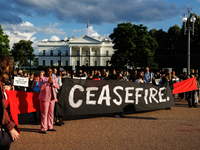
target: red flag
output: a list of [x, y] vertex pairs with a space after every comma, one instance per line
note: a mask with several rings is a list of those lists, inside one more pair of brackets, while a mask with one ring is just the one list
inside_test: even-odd
[[183, 93], [186, 92], [196, 90], [198, 89], [197, 86], [195, 77], [189, 79], [176, 83], [174, 83], [174, 89], [173, 94]]
[[7, 91], [6, 89], [7, 99], [7, 103], [11, 104], [10, 105], [10, 109], [11, 115], [13, 119], [16, 123], [18, 126], [18, 114], [28, 113], [33, 112], [39, 111], [40, 109], [39, 101], [38, 97], [39, 93], [28, 92], [16, 91], [11, 90]]

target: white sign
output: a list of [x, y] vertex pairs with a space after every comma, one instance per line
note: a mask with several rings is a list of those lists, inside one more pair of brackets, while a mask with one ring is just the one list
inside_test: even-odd
[[29, 77], [16, 77], [15, 75], [14, 80], [14, 81], [13, 85], [16, 86], [28, 87]]

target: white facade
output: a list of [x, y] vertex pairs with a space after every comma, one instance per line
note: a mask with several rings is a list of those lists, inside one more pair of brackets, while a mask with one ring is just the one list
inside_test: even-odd
[[[63, 41], [39, 41], [38, 45], [39, 53], [39, 65], [42, 66], [58, 66], [60, 62], [60, 58], [61, 60], [61, 66], [109, 66], [108, 60], [109, 62], [113, 53], [114, 55], [114, 51], [113, 47], [114, 45], [111, 40], [106, 40], [105, 38], [97, 39], [85, 35], [83, 36], [78, 38], [74, 37], [70, 37], [67, 41], [65, 36]], [[61, 56], [58, 56], [60, 52], [61, 52]]]

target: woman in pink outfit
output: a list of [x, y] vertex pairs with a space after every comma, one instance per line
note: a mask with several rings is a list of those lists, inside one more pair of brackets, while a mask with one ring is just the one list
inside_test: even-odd
[[[56, 131], [53, 127], [54, 109], [55, 102], [56, 98], [55, 88], [59, 89], [59, 86], [57, 82], [55, 77], [51, 76], [52, 74], [52, 69], [50, 68], [49, 67], [46, 71], [46, 75], [42, 77], [40, 77], [39, 82], [39, 87], [41, 90], [41, 91], [38, 98], [39, 98], [40, 102], [41, 120], [41, 133], [46, 134], [47, 128], [48, 130], [49, 131]], [[48, 124], [48, 129], [47, 127]]]

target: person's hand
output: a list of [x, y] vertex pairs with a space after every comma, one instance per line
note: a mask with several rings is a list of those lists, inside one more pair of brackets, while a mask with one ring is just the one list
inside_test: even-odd
[[49, 81], [47, 82], [52, 83], [53, 83], [53, 81], [52, 77], [49, 77]]
[[13, 140], [14, 141], [18, 139], [19, 137], [19, 133], [13, 128], [10, 132], [11, 136]]

